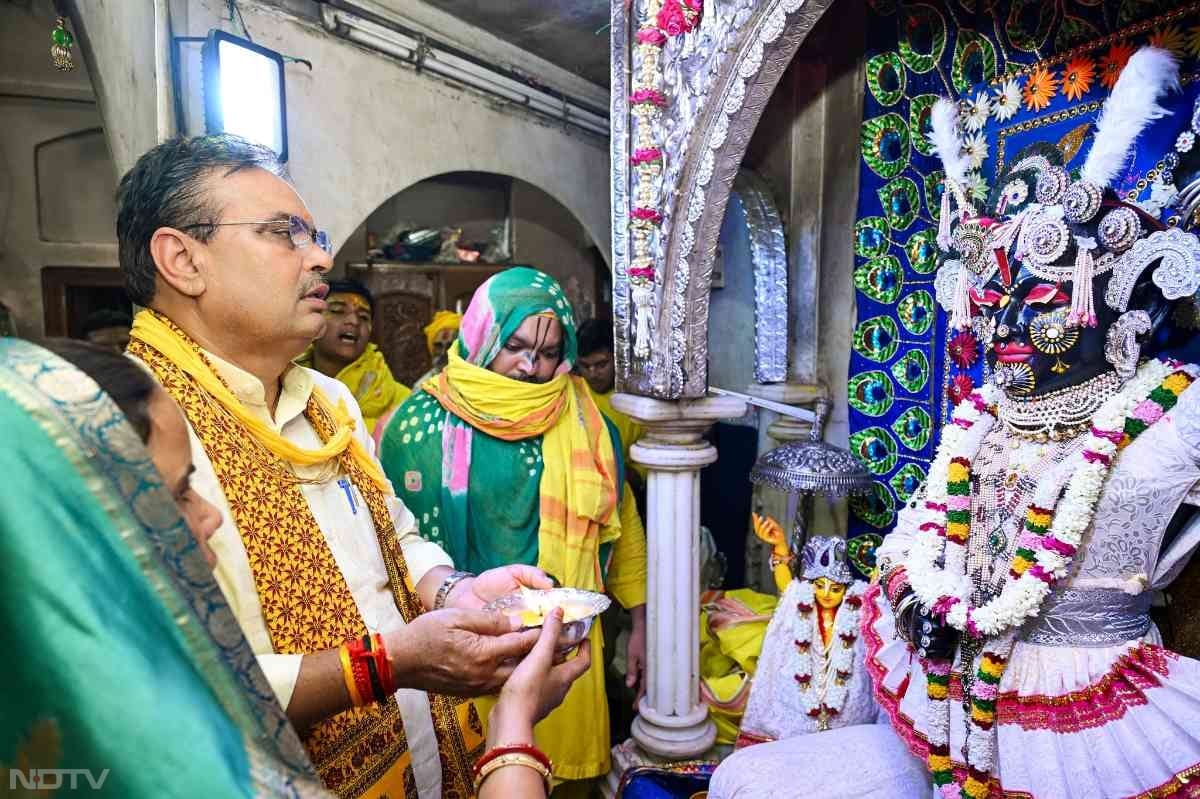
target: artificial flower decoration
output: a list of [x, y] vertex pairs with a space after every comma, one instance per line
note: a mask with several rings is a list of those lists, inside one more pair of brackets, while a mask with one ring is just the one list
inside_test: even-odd
[[979, 355], [979, 348], [977, 339], [970, 330], [964, 330], [955, 334], [948, 342], [947, 349], [949, 356], [954, 364], [961, 369], [967, 369], [975, 363]]
[[966, 179], [964, 188], [968, 194], [969, 198], [977, 202], [982, 202], [987, 200], [990, 190], [986, 180], [980, 172], [971, 172], [966, 175]]
[[1064, 69], [1062, 80], [1062, 89], [1066, 97], [1071, 100], [1078, 100], [1091, 89], [1095, 73], [1095, 64], [1090, 58], [1080, 56], [1069, 61]]
[[1134, 47], [1126, 42], [1118, 42], [1111, 46], [1108, 52], [1099, 60], [1100, 84], [1105, 88], [1111, 90], [1125, 66], [1133, 55], [1135, 51]]
[[1021, 89], [1016, 79], [1009, 79], [1003, 83], [997, 91], [991, 106], [992, 113], [998, 121], [1005, 122], [1018, 112], [1021, 101]]
[[968, 158], [971, 169], [979, 169], [983, 162], [988, 156], [988, 146], [986, 136], [982, 133], [975, 133], [965, 138], [962, 147], [963, 154]]
[[973, 391], [975, 387], [971, 377], [967, 374], [963, 373], [959, 373], [951, 379], [947, 393], [952, 405], [957, 405]]
[[974, 132], [982, 130], [987, 123], [991, 110], [991, 103], [987, 91], [976, 93], [975, 99], [967, 101], [964, 125], [968, 131]]
[[1039, 111], [1047, 107], [1058, 92], [1058, 83], [1053, 74], [1043, 67], [1038, 67], [1029, 77], [1022, 94], [1026, 108], [1030, 111]]
[[1195, 143], [1195, 135], [1190, 129], [1179, 134], [1175, 144], [1175, 149], [1180, 153], [1186, 153], [1191, 151]]
[[1178, 56], [1184, 55], [1187, 49], [1186, 37], [1179, 27], [1175, 25], [1171, 25], [1153, 32], [1149, 40], [1149, 45], [1170, 51]]

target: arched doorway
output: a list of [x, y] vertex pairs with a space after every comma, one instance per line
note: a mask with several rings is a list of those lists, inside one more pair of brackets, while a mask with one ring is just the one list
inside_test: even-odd
[[609, 318], [611, 287], [602, 248], [587, 231], [582, 221], [546, 191], [521, 179], [491, 172], [457, 171], [436, 175], [409, 185], [377, 206], [339, 248], [335, 257], [335, 274], [360, 279], [377, 295], [375, 338], [397, 379], [409, 384], [429, 369], [430, 361], [422, 330], [437, 309], [464, 310], [478, 286], [495, 273], [516, 264], [537, 267], [559, 280], [580, 319]]

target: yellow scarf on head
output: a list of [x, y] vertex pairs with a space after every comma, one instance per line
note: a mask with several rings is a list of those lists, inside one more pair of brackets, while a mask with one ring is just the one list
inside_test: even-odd
[[[509, 442], [542, 435], [543, 468], [539, 489], [538, 567], [560, 579], [564, 585], [599, 591], [602, 585], [598, 554], [600, 544], [619, 538], [617, 463], [608, 429], [582, 378], [561, 373], [546, 383], [528, 383], [511, 379], [469, 363], [452, 346], [446, 369], [422, 385], [448, 412], [476, 430]], [[486, 470], [499, 464], [479, 464], [473, 472], [477, 479], [486, 477]], [[469, 458], [469, 454], [458, 450], [445, 456]]]
[[154, 311], [145, 308], [135, 316], [130, 337], [142, 342], [160, 353], [196, 381], [198, 385], [218, 402], [266, 449], [287, 463], [299, 466], [319, 466], [337, 458], [348, 450], [351, 457], [375, 483], [390, 493], [390, 485], [378, 464], [367, 452], [354, 436], [355, 421], [340, 400], [335, 408], [321, 391], [314, 387], [313, 398], [336, 422], [336, 429], [322, 447], [310, 450], [290, 442], [247, 409], [217, 375], [191, 339], [165, 317]]

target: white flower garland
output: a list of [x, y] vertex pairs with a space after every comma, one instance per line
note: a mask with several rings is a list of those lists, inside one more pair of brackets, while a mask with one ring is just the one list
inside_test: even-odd
[[[1155, 359], [1144, 364], [1120, 392], [1104, 403], [1093, 418], [1093, 428], [1083, 449], [1074, 456], [1066, 467], [1072, 476], [1060, 501], [1055, 503], [1056, 484], [1044, 479], [1035, 492], [1033, 505], [1054, 510], [1052, 526], [1042, 538], [1052, 543], [1037, 547], [1035, 565], [1005, 584], [999, 596], [977, 608], [970, 605], [971, 584], [966, 569], [966, 543], [948, 540], [945, 526], [932, 523], [923, 524], [905, 562], [912, 588], [926, 611], [942, 612], [948, 625], [977, 637], [992, 637], [1019, 625], [1037, 614], [1055, 579], [1066, 576], [1073, 552], [1079, 547], [1093, 517], [1107, 475], [1118, 450], [1115, 441], [1094, 431], [1121, 432], [1126, 416], [1177, 368]], [[941, 513], [957, 500], [947, 494], [947, 479], [953, 458], [973, 460], [995, 420], [992, 411], [1002, 392], [990, 384], [962, 401], [956, 408], [951, 422], [943, 429], [943, 439], [929, 473], [926, 509]], [[935, 565], [944, 554], [943, 567]]]
[[[863, 593], [867, 584], [856, 580], [848, 586], [842, 602], [835, 615], [829, 645], [826, 649], [820, 634], [818, 608], [812, 581], [801, 580], [797, 597], [799, 605], [809, 607], [808, 611], [798, 608], [802, 621], [797, 630], [798, 669], [796, 676], [800, 689], [800, 705], [807, 716], [816, 718], [823, 704], [831, 716], [840, 714], [847, 699], [854, 663], [854, 647], [859, 634]], [[828, 660], [829, 670], [821, 669], [814, 675], [814, 652], [819, 648]]]

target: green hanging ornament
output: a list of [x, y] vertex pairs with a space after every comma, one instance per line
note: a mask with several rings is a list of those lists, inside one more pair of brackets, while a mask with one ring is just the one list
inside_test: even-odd
[[66, 27], [66, 18], [59, 16], [55, 27], [51, 32], [50, 36], [52, 44], [50, 51], [54, 66], [61, 71], [72, 71], [75, 67], [71, 50], [74, 43], [74, 37]]

